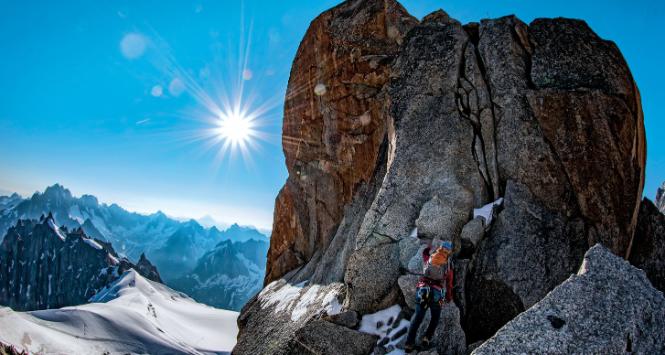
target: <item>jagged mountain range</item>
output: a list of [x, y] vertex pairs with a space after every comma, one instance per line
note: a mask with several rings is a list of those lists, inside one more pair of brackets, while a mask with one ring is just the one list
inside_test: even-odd
[[[69, 190], [58, 184], [49, 187], [42, 193], [37, 192], [32, 197], [24, 199], [17, 194], [0, 197], [0, 230], [3, 236], [22, 220], [21, 224], [31, 224], [30, 219], [37, 220], [45, 214], [51, 214], [54, 223], [65, 230], [83, 233], [86, 239], [97, 240], [98, 244], [113, 248], [116, 258], [142, 261], [145, 255], [156, 265], [165, 283], [185, 293], [190, 294], [197, 300], [217, 307], [238, 310], [260, 288], [264, 275], [268, 238], [254, 228], [234, 224], [222, 231], [216, 227], [204, 228], [195, 220], [179, 221], [159, 212], [149, 215], [128, 212], [116, 204], [107, 205], [98, 201], [96, 197], [89, 195], [74, 197]], [[218, 253], [224, 254], [224, 263], [210, 263], [209, 259]], [[10, 246], [16, 242], [13, 238], [7, 242]], [[236, 274], [229, 270], [243, 271]], [[34, 262], [31, 258], [22, 262]], [[198, 265], [210, 265], [205, 268]]]
[[[163, 247], [168, 238], [176, 233], [185, 234], [195, 231], [198, 237], [193, 239], [199, 252], [198, 257], [215, 246], [221, 239], [234, 237], [237, 233], [223, 233], [217, 227], [203, 228], [195, 220], [181, 221], [169, 217], [160, 211], [149, 215], [130, 212], [115, 204], [100, 203], [95, 196], [87, 195], [76, 197], [66, 188], [59, 184], [55, 184], [46, 188], [44, 192], [37, 192], [25, 199], [17, 194], [0, 197], [0, 235], [4, 236], [5, 232], [20, 219], [37, 219], [43, 214], [51, 213], [58, 222], [70, 229], [82, 227], [87, 235], [113, 243], [119, 254], [133, 260], [137, 260], [141, 253], [148, 253]], [[252, 237], [263, 238], [260, 234]]]
[[56, 308], [84, 303], [104, 287], [118, 278], [125, 271], [133, 268], [146, 277], [157, 282], [161, 282], [159, 273], [142, 254], [139, 263], [134, 264], [125, 258], [119, 257], [110, 243], [89, 238], [80, 227], [70, 232], [67, 228], [59, 226], [51, 214], [46, 217], [42, 216], [39, 221], [31, 220], [19, 220], [15, 226], [10, 228], [0, 246], [0, 304], [9, 306], [17, 310], [32, 310]]

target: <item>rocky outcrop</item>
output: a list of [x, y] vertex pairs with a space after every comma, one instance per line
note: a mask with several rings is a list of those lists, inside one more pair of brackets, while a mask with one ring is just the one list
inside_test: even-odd
[[162, 283], [162, 281], [156, 266], [151, 263], [147, 258], [143, 252], [139, 257], [139, 261], [136, 263], [135, 268], [137, 272], [145, 277], [150, 280]]
[[5, 344], [4, 342], [0, 342], [0, 355], [27, 355], [28, 353], [24, 350], [20, 350], [15, 347], [16, 346]]
[[[286, 104], [284, 142], [289, 178], [276, 201], [275, 222], [268, 263], [267, 289], [297, 285], [340, 285], [343, 309], [367, 316], [396, 305], [411, 305], [411, 286], [421, 269], [419, 240], [453, 240], [457, 254], [455, 298], [467, 344], [486, 339], [522, 311], [531, 307], [577, 270], [587, 249], [600, 242], [618, 256], [629, 257], [636, 228], [644, 177], [646, 146], [639, 94], [624, 59], [614, 44], [598, 37], [583, 21], [566, 19], [538, 19], [527, 25], [513, 16], [463, 25], [439, 10], [416, 24], [395, 2], [377, 1], [347, 1], [321, 15], [312, 24], [304, 38], [294, 64]], [[388, 76], [377, 95], [366, 99], [374, 133], [360, 145], [370, 155], [352, 155], [346, 161], [331, 153], [348, 152], [348, 116], [336, 116], [343, 106], [352, 112], [356, 101], [333, 106], [312, 73], [305, 81], [302, 72], [327, 73], [326, 82], [343, 82], [352, 72], [369, 87], [374, 87], [373, 80], [355, 60], [331, 60], [330, 53], [348, 53], [349, 46], [358, 46], [360, 52], [387, 48], [375, 40], [375, 22], [398, 9], [405, 25], [391, 47], [391, 59], [369, 66]], [[262, 335], [265, 329], [251, 318], [279, 318], [266, 303], [266, 293], [247, 304], [241, 316], [238, 353], [272, 351], [245, 347], [244, 339]], [[290, 322], [284, 343], [302, 326]], [[348, 38], [341, 49], [330, 45], [334, 38]], [[314, 67], [307, 56], [323, 56]], [[300, 93], [292, 87], [310, 88]]]
[[665, 293], [665, 217], [651, 201], [645, 198], [640, 207], [640, 211], [631, 254], [629, 260], [633, 265], [645, 271], [653, 286]]
[[88, 238], [80, 228], [70, 232], [58, 226], [51, 214], [40, 221], [20, 220], [15, 226], [10, 228], [0, 246], [0, 303], [19, 311], [57, 308], [85, 303], [99, 290], [115, 280], [125, 271], [133, 268], [147, 278], [160, 283], [159, 274], [154, 266], [146, 259], [142, 258], [138, 266], [123, 258], [119, 258], [109, 243]]
[[309, 285], [305, 282], [294, 284], [281, 279], [271, 283], [245, 305], [238, 318], [238, 327], [244, 330], [238, 337], [238, 341], [233, 351], [234, 354], [290, 354], [293, 350], [295, 340], [305, 335], [298, 331], [307, 325], [311, 320], [338, 314], [341, 310], [340, 300], [344, 293], [344, 285], [337, 283], [324, 286], [318, 285]]
[[665, 352], [665, 344], [662, 337], [665, 332], [665, 298], [662, 293], [653, 287], [643, 271], [635, 268], [600, 245], [596, 245], [587, 252], [579, 271], [553, 290], [547, 296], [503, 327], [491, 338], [472, 353], [475, 354], [498, 354], [531, 353], [566, 354], [574, 353], [615, 354], [623, 353], [652, 354]]
[[268, 283], [310, 260], [317, 251], [324, 250], [330, 243], [343, 217], [344, 206], [351, 201], [358, 188], [372, 179], [387, 128], [387, 121], [383, 111], [385, 99], [381, 90], [390, 77], [390, 67], [404, 35], [417, 22], [394, 0], [372, 0], [368, 1], [348, 1], [323, 13], [312, 22], [300, 45], [293, 64], [286, 95], [282, 140], [289, 178], [277, 197], [266, 278]]
[[[313, 320], [297, 331], [295, 337], [289, 345], [289, 354], [338, 354], [361, 355], [370, 353], [376, 343], [378, 337], [357, 331], [322, 320]], [[343, 338], [345, 341], [338, 341]]]

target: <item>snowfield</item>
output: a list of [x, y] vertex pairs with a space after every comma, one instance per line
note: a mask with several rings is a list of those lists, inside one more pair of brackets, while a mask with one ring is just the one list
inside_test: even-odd
[[214, 308], [196, 302], [190, 298], [161, 284], [147, 280], [132, 269], [128, 271], [119, 279], [89, 299], [92, 303], [79, 306], [29, 312], [17, 312], [5, 307], [0, 308], [0, 341], [11, 344], [34, 353], [61, 354], [141, 353], [159, 354], [168, 353], [209, 354], [229, 353], [235, 345], [238, 330], [236, 322], [238, 313]]

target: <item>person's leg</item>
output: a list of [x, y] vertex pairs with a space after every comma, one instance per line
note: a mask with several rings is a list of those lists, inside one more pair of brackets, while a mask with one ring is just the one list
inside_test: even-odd
[[426, 310], [421, 303], [416, 303], [416, 309], [410, 324], [406, 342], [406, 345], [414, 345], [416, 336], [425, 314]]
[[441, 307], [439, 303], [440, 297], [431, 297], [429, 306], [431, 314], [431, 319], [427, 329], [424, 336], [431, 340], [433, 336], [438, 325], [440, 319]]

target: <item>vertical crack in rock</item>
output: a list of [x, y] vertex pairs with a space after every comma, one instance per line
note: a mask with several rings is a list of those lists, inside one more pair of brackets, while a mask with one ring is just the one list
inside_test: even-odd
[[[494, 199], [499, 197], [500, 193], [497, 181], [495, 148], [494, 139], [495, 133], [493, 108], [490, 91], [486, 84], [484, 71], [481, 63], [482, 59], [478, 55], [476, 45], [473, 41], [473, 35], [469, 35], [469, 41], [465, 43], [458, 76], [457, 105], [460, 115], [470, 123], [474, 136], [471, 148], [472, 153], [489, 195]], [[485, 135], [491, 137], [491, 150], [485, 143]], [[491, 113], [489, 117], [480, 118], [487, 109]], [[465, 29], [467, 34], [472, 31]]]

